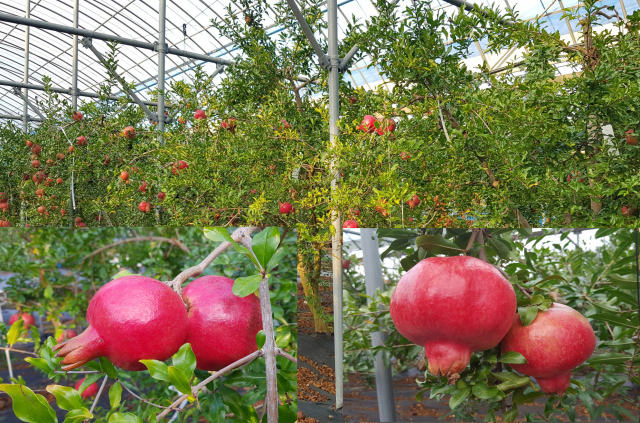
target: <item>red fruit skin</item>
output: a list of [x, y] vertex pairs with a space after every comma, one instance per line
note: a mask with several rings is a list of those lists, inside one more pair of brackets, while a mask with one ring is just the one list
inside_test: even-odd
[[392, 296], [390, 307], [391, 317], [400, 333], [416, 344], [424, 346], [429, 366], [429, 372], [438, 376], [459, 373], [468, 365], [472, 351], [484, 351], [496, 346], [510, 329], [516, 310], [516, 295], [510, 283], [491, 265], [473, 257], [456, 256], [426, 258], [413, 267], [400, 279]]
[[128, 139], [134, 139], [136, 135], [136, 131], [134, 127], [129, 126], [125, 128], [124, 129], [122, 133], [123, 136]]
[[68, 329], [64, 331], [63, 332], [56, 340], [59, 344], [65, 340], [65, 335], [67, 340], [73, 338], [77, 336], [76, 332], [75, 331], [71, 329]]
[[87, 141], [86, 137], [82, 136], [80, 136], [76, 138], [77, 143], [82, 146], [87, 145]]
[[348, 269], [350, 267], [351, 263], [351, 261], [349, 260], [344, 260], [343, 259], [342, 264], [343, 269]]
[[633, 129], [629, 129], [626, 133], [626, 142], [630, 145], [638, 145], [638, 138], [636, 137], [632, 137], [631, 134], [635, 132], [634, 131]]
[[[90, 385], [80, 394], [82, 398], [88, 398], [97, 394], [99, 389], [97, 384], [95, 383], [94, 383]], [[79, 390], [80, 386], [84, 382], [85, 378], [83, 378], [78, 381], [74, 387], [74, 389]]]
[[83, 114], [81, 112], [75, 111], [74, 111], [72, 116], [74, 121], [81, 121], [83, 118]]
[[190, 283], [185, 289], [182, 296], [184, 301], [187, 305], [189, 320], [186, 342], [190, 343], [196, 357], [198, 369], [209, 371], [219, 370], [257, 350], [256, 335], [262, 328], [261, 308], [259, 299], [254, 294], [241, 298], [232, 293], [233, 280], [222, 276], [204, 276]]
[[534, 321], [528, 326], [522, 326], [519, 314], [513, 317], [513, 325], [501, 343], [501, 352], [515, 351], [521, 353], [527, 360], [527, 364], [509, 364], [515, 370], [526, 375], [535, 377], [544, 393], [562, 395], [570, 385], [571, 372], [589, 358], [595, 350], [596, 342], [595, 334], [587, 319], [574, 309], [562, 304], [554, 303], [547, 311], [539, 311]]
[[101, 356], [107, 357], [113, 364], [125, 370], [136, 371], [147, 370], [139, 360], [152, 359], [163, 361], [174, 355], [184, 343], [188, 325], [188, 319], [185, 307], [179, 295], [166, 285], [152, 278], [142, 276], [132, 275], [119, 278], [108, 283], [100, 288], [89, 304], [87, 315], [89, 326], [84, 332], [69, 341], [56, 345], [57, 356], [63, 357], [63, 370], [71, 370]]
[[279, 208], [279, 210], [282, 214], [286, 214], [291, 213], [293, 208], [291, 204], [291, 203], [286, 202], [282, 204], [281, 204]]
[[357, 222], [353, 220], [348, 220], [344, 222], [343, 228], [357, 228], [359, 227]]
[[163, 192], [161, 192], [157, 194], [157, 198], [161, 201], [163, 201], [165, 198], [166, 194]]
[[139, 205], [139, 210], [142, 212], [146, 213], [150, 212], [151, 208], [151, 207], [150, 203], [142, 201]]
[[11, 325], [17, 321], [22, 317], [23, 321], [24, 328], [27, 329], [31, 326], [35, 326], [35, 319], [32, 315], [28, 313], [23, 313], [20, 317], [19, 313], [15, 313], [15, 314], [11, 316], [9, 321], [9, 325]]
[[369, 133], [371, 133], [375, 132], [375, 127], [376, 119], [374, 116], [370, 115], [365, 115], [361, 124], [360, 128], [365, 131]]

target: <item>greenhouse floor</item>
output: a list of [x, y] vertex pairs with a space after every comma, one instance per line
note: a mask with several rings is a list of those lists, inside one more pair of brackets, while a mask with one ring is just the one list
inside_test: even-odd
[[[415, 382], [416, 376], [408, 376], [407, 371], [396, 376], [393, 380], [397, 422], [420, 422], [453, 421], [453, 417], [438, 418], [449, 412], [449, 396], [444, 397], [441, 401], [429, 400], [426, 392], [421, 403], [416, 403], [415, 396], [420, 389]], [[364, 377], [351, 375], [344, 385], [344, 422], [375, 422], [379, 421], [376, 390], [374, 382], [368, 383]], [[517, 421], [524, 422], [526, 413], [539, 413], [543, 414], [546, 398], [542, 398], [531, 404], [519, 406], [519, 415]], [[590, 421], [588, 413], [584, 406], [577, 406], [576, 411], [576, 421]], [[607, 422], [618, 421], [615, 417], [609, 413], [605, 413], [593, 421], [600, 422]], [[476, 421], [482, 422], [486, 414], [486, 408], [478, 410]], [[633, 414], [637, 415], [640, 410], [629, 406]], [[560, 415], [559, 419], [563, 421], [570, 421], [565, 417]], [[640, 392], [636, 392], [629, 395], [638, 395]], [[502, 420], [497, 416], [497, 422]]]

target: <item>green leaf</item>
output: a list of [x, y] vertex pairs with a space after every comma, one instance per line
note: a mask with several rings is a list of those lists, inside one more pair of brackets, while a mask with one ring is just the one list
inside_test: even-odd
[[173, 366], [181, 370], [188, 379], [193, 375], [194, 370], [196, 366], [196, 357], [192, 350], [190, 343], [185, 343], [173, 357], [172, 360]]
[[487, 400], [499, 394], [500, 392], [498, 388], [494, 386], [488, 386], [486, 382], [480, 380], [476, 385], [472, 387], [472, 391], [473, 395], [483, 400]]
[[113, 409], [118, 407], [121, 401], [122, 387], [120, 382], [116, 381], [111, 387], [109, 390], [109, 399], [112, 410]]
[[628, 355], [617, 353], [608, 353], [604, 354], [601, 354], [593, 356], [587, 360], [588, 365], [601, 364], [622, 364], [632, 358]]
[[17, 342], [20, 337], [21, 333], [25, 330], [24, 327], [24, 322], [22, 318], [21, 318], [14, 322], [11, 326], [7, 334], [7, 342], [10, 348]]
[[114, 280], [122, 277], [135, 275], [138, 276], [139, 276], [139, 274], [135, 274], [125, 269], [119, 272], [111, 278]]
[[235, 245], [235, 241], [231, 237], [227, 229], [223, 227], [204, 227], [204, 233], [205, 237], [210, 240], [216, 242], [229, 242]]
[[271, 258], [266, 267], [266, 269], [267, 273], [271, 272], [274, 268], [278, 266], [282, 260], [283, 260], [287, 253], [286, 249], [282, 248], [279, 248]]
[[239, 297], [245, 297], [251, 294], [257, 290], [261, 282], [262, 278], [261, 274], [250, 275], [252, 276], [241, 277], [235, 280], [232, 290], [233, 294]]
[[55, 396], [58, 407], [64, 410], [70, 411], [76, 409], [80, 409], [86, 407], [78, 391], [70, 387], [57, 385], [48, 385], [46, 388], [47, 391]]
[[280, 242], [280, 233], [278, 228], [274, 227], [267, 227], [253, 237], [251, 246], [254, 254], [259, 264], [265, 269], [276, 251]]
[[623, 407], [617, 404], [609, 404], [608, 406], [610, 410], [615, 411], [621, 414], [623, 414], [629, 417], [630, 421], [635, 421], [636, 418], [630, 411]]
[[102, 377], [102, 373], [95, 373], [91, 374], [88, 374], [80, 386], [78, 390], [78, 392], [82, 393], [87, 387], [94, 383]]
[[416, 245], [429, 253], [434, 254], [458, 255], [464, 252], [466, 250], [460, 248], [454, 243], [446, 239], [440, 235], [422, 235], [416, 239]]
[[3, 391], [10, 395], [13, 401], [13, 410], [16, 417], [25, 422], [32, 423], [57, 423], [58, 421], [55, 412], [42, 395], [36, 394], [26, 386], [6, 384], [0, 384], [0, 391]]
[[108, 423], [143, 423], [143, 421], [133, 413], [130, 413], [116, 413], [112, 414], [109, 418]]
[[607, 276], [607, 277], [610, 282], [614, 285], [619, 287], [619, 288], [631, 290], [636, 290], [637, 282], [636, 278], [632, 279], [625, 278], [618, 275], [611, 274]]
[[530, 286], [531, 287], [533, 287], [548, 281], [553, 280], [561, 280], [565, 282], [567, 282], [565, 278], [559, 275], [551, 275], [547, 277], [546, 277]]
[[415, 399], [418, 403], [422, 401], [423, 395], [429, 388], [423, 388], [425, 389], [421, 389], [415, 396]]
[[579, 381], [575, 379], [571, 379], [570, 382], [577, 386], [583, 391], [585, 391], [585, 388], [583, 384]]
[[156, 360], [139, 360], [146, 366], [149, 371], [152, 378], [169, 382], [171, 381], [168, 371], [168, 366], [164, 363], [160, 361]]
[[530, 392], [527, 394], [523, 394], [516, 397], [514, 393], [514, 396], [512, 402], [516, 405], [526, 404], [534, 402], [537, 399], [546, 395], [548, 395], [543, 392]]
[[34, 341], [34, 350], [37, 351], [40, 346], [41, 340], [39, 331], [34, 327], [32, 327], [30, 332], [32, 337]]
[[78, 409], [70, 411], [65, 417], [64, 423], [81, 423], [88, 419], [92, 419], [93, 415], [87, 408], [81, 408], [83, 409]]
[[539, 295], [533, 295], [530, 301], [530, 304], [533, 305], [539, 305], [543, 303], [545, 299], [544, 296], [537, 294]]
[[518, 409], [517, 405], [513, 405], [508, 411], [504, 413], [503, 417], [503, 421], [506, 422], [514, 422], [516, 419], [518, 415]]
[[168, 371], [171, 382], [178, 390], [184, 394], [192, 395], [192, 389], [189, 383], [189, 381], [185, 374], [178, 368], [173, 366], [169, 366]]
[[209, 395], [209, 410], [207, 418], [212, 423], [226, 423], [225, 414], [226, 416], [225, 409], [222, 395], [218, 392], [213, 392], [215, 393]]
[[623, 326], [632, 328], [636, 328], [639, 326], [622, 317], [617, 316], [611, 313], [603, 312], [604, 313], [599, 313], [588, 316], [589, 318], [597, 320], [604, 321], [616, 326]]
[[297, 415], [296, 411], [292, 410], [291, 406], [285, 405], [278, 405], [278, 423], [295, 423], [297, 420]]
[[47, 361], [45, 359], [39, 358], [29, 357], [24, 359], [26, 361], [48, 374], [50, 372], [54, 369], [49, 366]]
[[500, 258], [507, 259], [510, 257], [510, 251], [509, 247], [506, 242], [498, 238], [487, 238], [487, 244], [493, 248], [496, 252]]
[[256, 340], [258, 348], [259, 349], [261, 349], [264, 345], [266, 341], [266, 335], [264, 331], [265, 330], [260, 330], [256, 335]]
[[483, 421], [487, 423], [490, 422], [496, 422], [495, 412], [492, 408], [491, 410], [489, 410], [484, 420]]
[[471, 392], [472, 388], [471, 387], [467, 387], [465, 388], [457, 391], [451, 395], [449, 403], [450, 409], [454, 409], [455, 408], [465, 400]]
[[528, 376], [519, 376], [514, 373], [508, 372], [502, 372], [500, 373], [491, 373], [495, 378], [503, 382], [496, 387], [502, 391], [506, 391], [510, 389], [513, 389], [528, 385], [531, 381]]
[[502, 355], [498, 360], [498, 361], [503, 363], [518, 364], [523, 364], [528, 363], [526, 359], [521, 353], [513, 351], [509, 351]]
[[103, 372], [107, 374], [109, 378], [117, 379], [118, 375], [116, 370], [112, 363], [105, 357], [99, 357], [99, 360], [100, 366]]
[[538, 311], [538, 307], [532, 306], [530, 307], [524, 308], [520, 308], [518, 309], [518, 313], [520, 316], [521, 322], [523, 326], [527, 326], [531, 324], [535, 319], [537, 315]]

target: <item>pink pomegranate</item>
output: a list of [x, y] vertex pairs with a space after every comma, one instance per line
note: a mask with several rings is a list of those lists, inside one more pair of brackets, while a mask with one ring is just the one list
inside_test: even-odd
[[85, 331], [76, 337], [55, 346], [53, 350], [59, 350], [57, 356], [63, 357], [63, 370], [72, 370], [100, 356], [106, 357], [115, 365], [125, 370], [138, 371], [147, 369], [139, 360], [152, 359], [163, 361], [175, 354], [185, 341], [188, 324], [188, 319], [185, 307], [179, 295], [166, 285], [150, 277], [132, 275], [115, 279], [100, 288], [89, 304], [87, 315], [89, 326]]
[[587, 360], [595, 350], [596, 342], [594, 331], [587, 319], [574, 309], [562, 304], [554, 303], [547, 311], [539, 311], [534, 321], [528, 326], [522, 326], [519, 314], [513, 317], [513, 325], [501, 343], [501, 352], [515, 351], [521, 353], [527, 360], [527, 364], [509, 364], [513, 369], [523, 374], [535, 377], [542, 391], [546, 393], [562, 395], [570, 385], [571, 374], [573, 370]]
[[359, 129], [365, 131], [369, 133], [374, 133], [376, 129], [375, 127], [376, 119], [374, 116], [370, 115], [365, 115], [361, 124], [357, 129]]
[[202, 120], [207, 118], [206, 114], [204, 110], [198, 109], [200, 110], [196, 110], [194, 114], [194, 119], [197, 120]]
[[376, 131], [379, 135], [383, 135], [387, 133], [392, 133], [395, 131], [396, 127], [396, 123], [394, 119], [390, 118], [391, 119], [385, 119], [382, 123], [382, 124]]
[[[88, 398], [97, 394], [99, 389], [97, 384], [95, 383], [94, 383], [90, 385], [80, 394], [82, 398]], [[84, 382], [85, 378], [83, 378], [78, 381], [74, 387], [74, 389], [79, 390], [80, 386]]]
[[206, 371], [219, 370], [257, 350], [256, 335], [262, 328], [261, 310], [260, 302], [254, 294], [241, 298], [232, 293], [233, 280], [222, 276], [205, 276], [197, 279], [189, 284], [183, 292], [182, 297], [187, 306], [189, 319], [187, 337], [186, 342], [190, 343], [197, 360], [197, 368]]
[[34, 316], [28, 313], [16, 313], [11, 316], [9, 321], [9, 325], [12, 325], [21, 318], [23, 319], [23, 325], [25, 329], [27, 329], [31, 326], [35, 326], [35, 320]]
[[354, 220], [346, 220], [343, 225], [343, 228], [357, 228], [359, 227], [357, 222]]
[[136, 135], [136, 131], [134, 127], [130, 126], [127, 126], [122, 132], [122, 136], [128, 139], [134, 139]]
[[453, 257], [433, 257], [422, 260], [401, 278], [392, 296], [390, 307], [391, 316], [399, 332], [414, 343], [424, 346], [428, 362], [429, 372], [437, 376], [447, 376], [460, 372], [467, 366], [472, 352], [486, 350], [495, 347], [509, 330], [516, 310], [516, 296], [511, 284], [491, 265], [473, 257], [457, 256]]

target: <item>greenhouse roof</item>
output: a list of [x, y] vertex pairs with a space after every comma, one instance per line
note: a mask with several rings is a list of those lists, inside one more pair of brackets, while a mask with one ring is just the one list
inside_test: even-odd
[[[232, 60], [240, 54], [234, 46], [211, 27], [211, 19], [223, 17], [228, 6], [239, 12], [242, 7], [234, 0], [167, 0], [166, 39], [168, 46], [196, 53]], [[79, 5], [79, 27], [99, 32], [151, 43], [157, 41], [158, 27], [158, 2], [145, 0], [106, 0], [99, 2], [81, 1]], [[72, 35], [36, 28], [30, 28], [28, 84], [43, 85], [43, 76], [49, 76], [53, 87], [67, 89], [71, 88], [72, 60]], [[534, 19], [540, 15], [549, 29], [558, 31], [570, 41], [578, 39], [577, 28], [569, 28], [567, 20], [561, 19], [562, 9], [580, 5], [577, 0], [482, 0], [475, 3], [486, 5], [492, 3], [501, 8], [511, 7], [518, 11], [522, 19]], [[0, 21], [0, 53], [1, 57], [0, 77], [2, 81], [23, 82], [25, 70], [25, 26]], [[142, 97], [148, 101], [148, 90], [157, 84], [156, 52], [123, 45], [120, 49], [119, 71], [127, 81], [133, 81]], [[3, 13], [24, 17], [30, 6], [30, 18], [67, 26], [73, 26], [74, 0], [0, 0]], [[106, 71], [91, 52], [80, 47], [78, 58], [78, 90], [97, 93], [100, 83], [107, 78]], [[190, 69], [201, 64], [207, 72], [214, 72], [216, 64], [167, 54], [165, 78], [169, 82], [190, 78]], [[363, 21], [377, 12], [371, 0], [345, 0], [338, 3], [339, 37], [353, 15]], [[367, 68], [371, 60], [365, 56], [360, 61], [351, 63], [351, 75], [346, 77], [355, 85], [370, 89], [384, 82], [376, 68]], [[513, 52], [487, 57], [482, 50], [483, 43], [474, 43], [468, 65], [472, 68], [487, 59], [490, 68], [496, 69], [513, 60]], [[0, 115], [22, 115], [23, 100], [14, 94], [11, 87], [0, 85]], [[620, 15], [625, 17], [640, 8], [640, 0], [605, 0], [600, 4], [614, 6]], [[269, 9], [263, 22], [269, 33], [275, 34], [283, 30], [273, 23], [273, 9]], [[442, 0], [435, 0], [432, 6], [454, 14], [458, 8]], [[30, 90], [27, 97], [36, 104], [42, 97], [42, 91]], [[105, 41], [93, 41], [100, 52], [106, 51]], [[320, 39], [325, 39], [327, 34], [315, 34]], [[411, 0], [400, 0], [400, 4], [410, 4]]]

